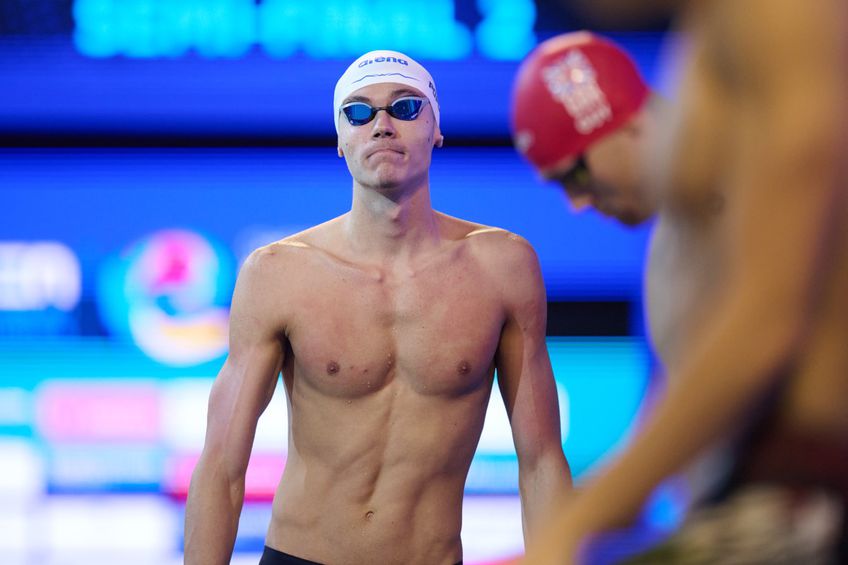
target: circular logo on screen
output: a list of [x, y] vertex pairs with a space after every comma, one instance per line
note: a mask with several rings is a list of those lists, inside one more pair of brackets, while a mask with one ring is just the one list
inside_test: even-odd
[[232, 291], [234, 269], [228, 251], [196, 232], [175, 229], [156, 232], [130, 245], [118, 256], [107, 261], [101, 274], [98, 305], [105, 324], [114, 335], [128, 337], [148, 356], [164, 364], [179, 366], [195, 365], [215, 359], [227, 352], [228, 306]]

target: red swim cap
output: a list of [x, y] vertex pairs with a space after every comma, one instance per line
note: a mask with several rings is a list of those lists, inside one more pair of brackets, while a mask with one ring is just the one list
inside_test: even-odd
[[619, 128], [642, 107], [648, 96], [649, 89], [639, 74], [632, 59], [614, 43], [589, 32], [584, 31], [560, 35], [541, 43], [528, 55], [519, 68], [513, 87], [511, 124], [515, 146], [538, 170], [546, 170], [564, 160], [582, 154], [589, 145]]

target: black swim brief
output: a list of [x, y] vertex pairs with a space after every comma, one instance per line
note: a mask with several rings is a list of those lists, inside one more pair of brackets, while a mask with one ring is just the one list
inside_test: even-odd
[[[259, 565], [323, 565], [317, 562], [297, 557], [274, 549], [267, 546], [265, 546], [264, 551], [260, 560]], [[462, 561], [458, 561], [455, 565], [462, 565]]]
[[297, 557], [271, 548], [266, 545], [259, 563], [259, 565], [321, 565], [320, 563], [313, 561]]

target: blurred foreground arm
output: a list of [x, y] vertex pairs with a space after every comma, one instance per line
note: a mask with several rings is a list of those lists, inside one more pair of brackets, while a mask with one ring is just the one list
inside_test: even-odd
[[[684, 97], [707, 95], [692, 88], [694, 83], [726, 105], [722, 127], [732, 151], [730, 161], [722, 164], [722, 189], [728, 196], [726, 233], [728, 274], [713, 311], [691, 344], [688, 356], [669, 379], [670, 389], [628, 449], [567, 508], [528, 555], [529, 563], [564, 563], [573, 558], [581, 542], [594, 533], [626, 524], [634, 518], [653, 489], [705, 448], [743, 421], [748, 411], [790, 366], [805, 338], [815, 306], [817, 283], [829, 267], [829, 241], [838, 213], [845, 209], [845, 189], [836, 182], [842, 156], [845, 59], [840, 43], [845, 33], [842, 8], [836, 0], [806, 4], [802, 10], [791, 0], [751, 0], [743, 3], [730, 1], [699, 2], [705, 12], [692, 14], [694, 59]], [[685, 119], [677, 163], [688, 163]], [[711, 59], [711, 51], [719, 49], [732, 57]], [[672, 177], [686, 178], [686, 170]]]

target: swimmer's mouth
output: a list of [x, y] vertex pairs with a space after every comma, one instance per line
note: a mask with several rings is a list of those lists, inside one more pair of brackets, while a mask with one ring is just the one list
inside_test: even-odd
[[390, 153], [403, 154], [404, 152], [399, 149], [394, 147], [382, 146], [383, 147], [378, 147], [374, 149], [368, 153], [367, 157], [371, 157], [377, 154], [387, 152], [385, 153]]

